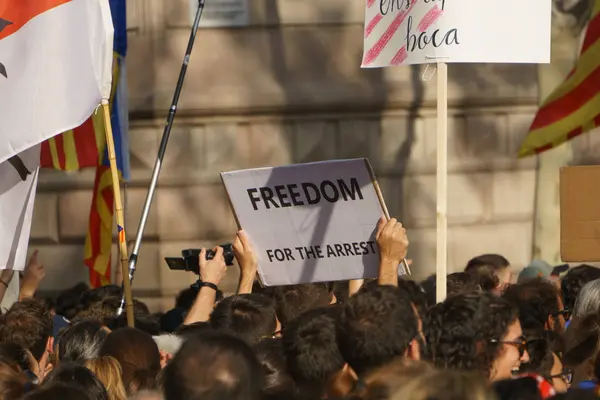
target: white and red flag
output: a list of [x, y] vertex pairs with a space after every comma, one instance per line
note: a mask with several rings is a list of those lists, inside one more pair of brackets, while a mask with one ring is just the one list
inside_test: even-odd
[[39, 144], [45, 140], [81, 125], [94, 111], [103, 99], [109, 99], [112, 80], [113, 25], [108, 0], [0, 0], [0, 269], [8, 268], [23, 269], [25, 262], [25, 254], [31, 223], [39, 163]]

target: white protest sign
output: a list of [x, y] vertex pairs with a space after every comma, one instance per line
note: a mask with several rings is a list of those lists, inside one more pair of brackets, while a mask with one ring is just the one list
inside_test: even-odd
[[380, 67], [438, 62], [455, 63], [549, 63], [551, 40], [551, 0], [366, 0], [364, 39], [364, 49], [362, 67]]
[[259, 263], [259, 277], [265, 286], [285, 285], [314, 282], [335, 281], [376, 277], [378, 273], [379, 254], [375, 239], [377, 223], [383, 212], [366, 159], [353, 159], [225, 172], [221, 176], [239, 224], [247, 233], [258, 255]]

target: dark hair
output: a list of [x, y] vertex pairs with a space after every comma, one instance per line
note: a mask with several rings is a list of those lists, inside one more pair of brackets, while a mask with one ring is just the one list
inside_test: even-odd
[[527, 340], [527, 352], [529, 356], [529, 361], [521, 365], [519, 372], [528, 373], [535, 373], [540, 375], [547, 379], [549, 379], [554, 362], [553, 350], [552, 350], [550, 341], [546, 337], [545, 331], [525, 331], [524, 334]]
[[499, 400], [544, 400], [539, 390], [537, 380], [531, 377], [524, 377], [522, 378], [508, 380], [504, 380], [494, 383], [492, 387]]
[[534, 329], [543, 330], [549, 317], [559, 311], [559, 303], [558, 305], [559, 292], [553, 284], [540, 278], [536, 278], [525, 282], [509, 286], [502, 297], [519, 308], [519, 317], [523, 329]]
[[27, 377], [20, 371], [7, 363], [0, 361], [0, 399], [5, 400], [16, 400], [25, 394], [25, 390], [28, 383]]
[[283, 332], [283, 344], [289, 371], [297, 384], [301, 393], [309, 397], [320, 398], [324, 395], [328, 384], [332, 377], [344, 368], [345, 362], [339, 350], [336, 339], [336, 320], [340, 310], [336, 307], [328, 307], [311, 310], [306, 312], [291, 322]]
[[[448, 274], [446, 283], [447, 291], [447, 297], [449, 297], [457, 294], [481, 292], [483, 288], [480, 284], [480, 277], [477, 273], [459, 272]], [[437, 286], [436, 281], [437, 277], [435, 273], [421, 283], [422, 290], [425, 294], [428, 307], [430, 307], [436, 304], [436, 290]], [[486, 291], [493, 289], [497, 286], [498, 278], [494, 276], [491, 282], [492, 287], [487, 289]], [[489, 283], [486, 288], [491, 285]]]
[[390, 286], [363, 287], [341, 307], [336, 330], [336, 336], [339, 349], [344, 359], [353, 369], [360, 376], [391, 361], [396, 357], [404, 354], [412, 342], [418, 335], [418, 321], [412, 304], [409, 297], [405, 292]]
[[165, 368], [162, 375], [162, 385], [166, 400], [194, 399], [213, 400], [260, 400], [263, 383], [261, 368], [255, 356], [246, 343], [225, 333], [213, 331], [206, 331], [200, 333], [195, 337], [186, 341], [171, 361]]
[[586, 264], [582, 264], [569, 270], [565, 276], [561, 279], [561, 290], [563, 298], [564, 307], [572, 311], [574, 310], [576, 300], [578, 297], [581, 290], [587, 283], [600, 278], [600, 269]]
[[82, 366], [70, 363], [62, 363], [59, 367], [52, 370], [46, 378], [43, 385], [55, 383], [62, 383], [72, 387], [78, 388], [84, 391], [92, 400], [108, 400], [108, 394], [102, 382], [89, 370]]
[[44, 385], [41, 389], [32, 392], [21, 399], [24, 400], [58, 400], [56, 399], [65, 400], [97, 400], [77, 386], [69, 385], [62, 383], [53, 383], [48, 385]]
[[506, 334], [510, 325], [517, 320], [517, 310], [508, 302], [491, 294], [482, 293], [480, 294], [463, 294], [450, 297], [443, 302], [431, 308], [424, 327], [428, 351], [435, 366], [442, 368], [450, 368], [464, 370], [478, 370], [489, 376], [492, 364], [502, 346], [497, 343], [491, 343], [492, 340], [501, 341]]
[[509, 261], [504, 257], [500, 255], [496, 254], [485, 254], [473, 258], [468, 262], [465, 268], [465, 272], [485, 266], [490, 267], [496, 272], [500, 271], [506, 268], [510, 265]]
[[108, 332], [100, 321], [88, 320], [84, 320], [76, 323], [65, 328], [60, 331], [56, 339], [57, 353], [58, 359], [62, 362], [81, 362], [92, 359], [97, 357], [104, 340], [108, 336]]
[[498, 278], [496, 270], [492, 267], [488, 265], [483, 265], [467, 270], [466, 273], [472, 276], [472, 278], [481, 289], [481, 290], [486, 292], [490, 292], [496, 289], [500, 284], [500, 279]]
[[[153, 336], [156, 336], [162, 334], [159, 318], [154, 315], [147, 313], [134, 312], [134, 327]], [[127, 319], [125, 313], [118, 316], [112, 315], [103, 319], [105, 323], [111, 330], [128, 327]]]
[[313, 283], [311, 284], [300, 284], [296, 285], [275, 287], [273, 293], [276, 303], [276, 310], [277, 316], [281, 324], [284, 328], [293, 320], [300, 315], [305, 312], [312, 309], [329, 305], [332, 299], [332, 294], [329, 285], [322, 283]]
[[96, 288], [92, 288], [82, 294], [80, 300], [82, 309], [87, 309], [96, 303], [100, 302], [105, 299], [109, 297], [122, 297], [122, 287], [115, 285], [106, 285]]
[[405, 292], [409, 298], [411, 302], [416, 309], [418, 313], [419, 317], [423, 318], [426, 314], [428, 303], [427, 295], [426, 294], [419, 284], [411, 280], [403, 279], [399, 279], [398, 284], [398, 289]]
[[0, 362], [2, 362], [11, 365], [16, 365], [22, 371], [26, 371], [32, 369], [30, 358], [30, 352], [21, 346], [17, 344], [8, 342], [3, 342], [5, 343], [0, 343]]
[[161, 369], [160, 360], [160, 353], [157, 345], [150, 335], [136, 328], [128, 328], [116, 329], [108, 335], [103, 344], [100, 351], [100, 356], [112, 356], [119, 362], [122, 368], [122, 379], [128, 395], [132, 395], [143, 389], [152, 389], [156, 388], [156, 378]]
[[31, 352], [35, 359], [39, 361], [45, 353], [48, 340], [52, 335], [52, 329], [53, 325], [51, 316], [49, 312], [42, 304], [35, 300], [31, 299], [26, 299], [15, 303], [3, 316], [0, 325], [0, 342], [11, 342], [17, 344]]
[[61, 315], [70, 320], [75, 317], [81, 308], [81, 298], [84, 293], [89, 290], [88, 285], [84, 283], [79, 283], [74, 286], [60, 293], [57, 298], [55, 309], [57, 314]]
[[274, 302], [268, 297], [258, 294], [244, 294], [240, 295], [236, 295], [226, 298], [217, 304], [210, 317], [210, 323], [213, 328], [233, 335], [243, 340], [251, 346], [258, 344], [262, 338], [270, 336], [275, 332], [277, 325], [277, 319], [275, 311]]
[[268, 396], [274, 397], [289, 398], [293, 396], [295, 385], [294, 381], [290, 375], [286, 363], [286, 358], [284, 352], [281, 338], [269, 338], [263, 340], [254, 348], [254, 352], [261, 367], [264, 380], [263, 393]]
[[176, 330], [175, 334], [180, 337], [184, 339], [188, 339], [193, 337], [197, 335], [198, 333], [203, 332], [207, 330], [213, 330], [213, 329], [209, 322], [205, 321], [200, 322], [196, 322], [191, 324], [186, 325], [182, 325]]

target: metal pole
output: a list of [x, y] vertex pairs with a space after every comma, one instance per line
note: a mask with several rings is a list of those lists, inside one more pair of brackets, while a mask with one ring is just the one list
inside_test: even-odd
[[[190, 35], [186, 51], [175, 90], [171, 106], [170, 107], [155, 163], [149, 188], [145, 201], [134, 245], [129, 260], [128, 270], [129, 274], [129, 282], [133, 281], [138, 256], [146, 223], [148, 218], [152, 202], [166, 149], [177, 108], [178, 101], [180, 96], [188, 66], [196, 35], [206, 0], [199, 0], [195, 18]], [[123, 296], [118, 310], [116, 315], [121, 315], [125, 307], [125, 297]]]

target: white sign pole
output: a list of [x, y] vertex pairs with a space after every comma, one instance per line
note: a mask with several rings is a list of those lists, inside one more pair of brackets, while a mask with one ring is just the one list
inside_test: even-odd
[[446, 297], [447, 265], [447, 200], [448, 196], [447, 179], [447, 150], [448, 112], [447, 108], [448, 96], [448, 68], [446, 62], [438, 62], [437, 65], [437, 168], [436, 184], [437, 188], [437, 241], [436, 246], [437, 250], [436, 255], [436, 300], [438, 303], [444, 301]]

